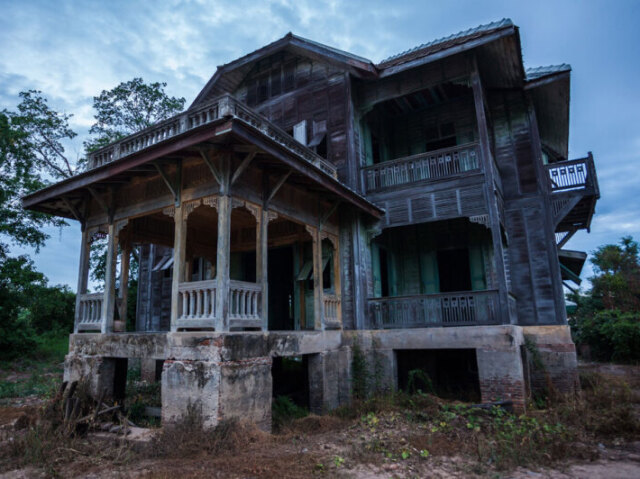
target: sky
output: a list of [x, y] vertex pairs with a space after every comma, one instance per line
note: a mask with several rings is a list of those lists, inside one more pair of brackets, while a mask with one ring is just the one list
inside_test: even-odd
[[[640, 69], [640, 0], [467, 1], [459, 0], [377, 2], [373, 0], [331, 1], [318, 0], [232, 1], [198, 0], [186, 1], [110, 1], [0, 0], [0, 109], [15, 109], [20, 90], [40, 89], [55, 110], [73, 114], [71, 126], [80, 136], [66, 148], [72, 159], [82, 155], [82, 140], [93, 122], [92, 99], [102, 91], [135, 77], [167, 83], [166, 91], [173, 96], [185, 97], [188, 106], [218, 67], [285, 35], [289, 32], [377, 61], [425, 42], [506, 17], [511, 18], [520, 30], [525, 67], [568, 63], [572, 66], [569, 158], [580, 158], [593, 151], [602, 197], [598, 203], [590, 234], [580, 230], [565, 248], [593, 252], [599, 245], [616, 242], [625, 234], [640, 239]], [[67, 284], [76, 290], [80, 236], [77, 222], [63, 229], [48, 228], [50, 239], [38, 253], [29, 248], [12, 247], [14, 254], [29, 254], [53, 284]], [[592, 275], [588, 264], [582, 278]]]

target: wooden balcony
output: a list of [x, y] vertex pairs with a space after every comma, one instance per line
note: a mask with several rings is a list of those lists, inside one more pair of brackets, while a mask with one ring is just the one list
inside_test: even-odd
[[242, 121], [252, 126], [276, 142], [304, 159], [319, 169], [333, 177], [337, 178], [337, 170], [332, 164], [305, 146], [295, 140], [287, 133], [228, 94], [224, 94], [208, 103], [197, 108], [186, 111], [132, 135], [126, 137], [94, 152], [89, 155], [88, 169], [92, 169], [126, 157], [150, 147], [163, 143], [179, 135], [224, 118], [234, 118]]
[[574, 232], [579, 229], [589, 229], [596, 202], [600, 195], [593, 157], [590, 152], [587, 158], [560, 162], [544, 165], [548, 173], [552, 198], [552, 206], [557, 233], [568, 232]]
[[435, 327], [459, 326], [494, 325], [500, 323], [498, 311], [499, 305], [497, 289], [483, 291], [461, 292], [379, 298], [370, 298], [368, 302], [369, 318], [372, 329], [393, 329]]
[[473, 173], [481, 171], [480, 151], [477, 142], [439, 150], [427, 152], [376, 164], [362, 169], [367, 193], [374, 192], [418, 182], [438, 180], [467, 173]]

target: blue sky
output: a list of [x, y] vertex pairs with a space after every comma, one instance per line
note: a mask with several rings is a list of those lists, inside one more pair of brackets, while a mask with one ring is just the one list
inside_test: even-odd
[[[570, 158], [578, 158], [593, 150], [602, 193], [590, 234], [579, 232], [566, 247], [588, 251], [628, 234], [640, 239], [640, 75], [640, 0], [590, 1], [448, 1], [408, 2], [289, 0], [265, 2], [236, 0], [231, 2], [211, 1], [60, 1], [0, 0], [0, 108], [14, 109], [20, 90], [41, 89], [54, 108], [74, 114], [72, 126], [81, 136], [67, 149], [72, 158], [81, 155], [83, 137], [93, 121], [92, 96], [139, 75], [147, 81], [165, 81], [169, 94], [186, 97], [188, 105], [219, 66], [256, 49], [290, 32], [378, 61], [390, 55], [442, 36], [508, 16], [520, 27], [525, 67], [565, 63], [573, 66], [571, 99]], [[77, 223], [61, 231], [53, 229], [47, 245], [37, 254], [26, 248], [13, 248], [14, 253], [28, 252], [53, 284], [68, 284], [75, 290], [80, 235]], [[591, 275], [588, 268], [582, 277]]]

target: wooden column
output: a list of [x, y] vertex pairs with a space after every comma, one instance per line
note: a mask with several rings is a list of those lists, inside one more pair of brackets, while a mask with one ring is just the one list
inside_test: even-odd
[[261, 305], [262, 331], [268, 331], [268, 230], [269, 216], [267, 208], [261, 208], [257, 218], [256, 253], [256, 280], [261, 286]]
[[218, 200], [218, 231], [217, 254], [217, 280], [216, 303], [218, 311], [216, 322], [216, 331], [228, 331], [229, 327], [229, 295], [230, 273], [229, 269], [230, 263], [230, 240], [231, 218], [231, 197], [228, 195], [221, 195]]
[[131, 249], [129, 241], [126, 241], [122, 248], [121, 257], [120, 294], [120, 305], [119, 312], [120, 320], [124, 322], [126, 332], [127, 310], [128, 288], [129, 273]]
[[318, 228], [307, 226], [307, 231], [312, 235], [312, 250], [313, 268], [314, 290], [314, 330], [324, 330], [323, 299], [322, 268], [322, 243], [320, 237]]
[[76, 299], [74, 333], [78, 333], [78, 325], [80, 321], [80, 308], [81, 296], [86, 293], [88, 281], [90, 250], [90, 236], [87, 229], [83, 225], [80, 251], [78, 281]]
[[336, 297], [339, 301], [339, 305], [337, 309], [337, 318], [342, 326], [342, 317], [341, 284], [341, 273], [340, 254], [339, 237], [335, 237], [333, 242], [334, 250], [333, 252], [334, 256], [333, 260], [334, 278], [334, 289]]
[[498, 283], [499, 305], [499, 319], [504, 324], [510, 323], [508, 301], [508, 296], [501, 228], [496, 196], [496, 190], [494, 174], [493, 158], [490, 146], [490, 139], [486, 116], [484, 94], [475, 56], [472, 63], [471, 81], [474, 97], [475, 107], [485, 180], [485, 195], [489, 220], [489, 227], [491, 232], [494, 252], [494, 261]]
[[102, 314], [101, 333], [111, 333], [113, 330], [113, 324], [115, 308], [115, 281], [117, 253], [117, 229], [116, 224], [112, 223], [108, 225], [108, 239], [105, 278], [104, 297], [102, 307]]
[[185, 258], [186, 254], [187, 222], [183, 210], [182, 203], [174, 208], [174, 218], [175, 224], [173, 252], [174, 256], [172, 284], [171, 313], [171, 331], [177, 331], [178, 327], [179, 307], [179, 286], [181, 282], [185, 281]]

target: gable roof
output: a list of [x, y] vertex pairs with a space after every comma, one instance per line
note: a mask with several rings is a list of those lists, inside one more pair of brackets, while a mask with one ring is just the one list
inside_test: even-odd
[[563, 63], [563, 64], [558, 65], [540, 66], [526, 69], [525, 73], [526, 77], [525, 78], [527, 82], [531, 82], [539, 79], [551, 76], [562, 73], [570, 72], [572, 67], [568, 64]]
[[229, 83], [237, 86], [250, 70], [255, 61], [286, 49], [313, 58], [322, 58], [323, 60], [341, 67], [357, 76], [376, 76], [377, 72], [375, 65], [369, 60], [351, 53], [307, 39], [289, 32], [283, 37], [267, 45], [224, 65], [218, 66], [216, 72], [191, 104], [190, 108], [198, 103], [211, 94], [219, 94], [229, 90], [228, 85], [222, 85], [222, 88], [216, 88], [217, 84], [226, 76], [231, 77]]

